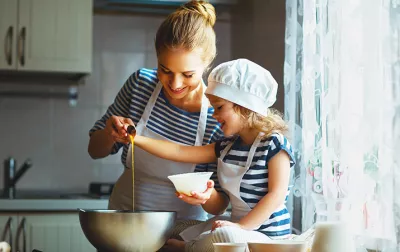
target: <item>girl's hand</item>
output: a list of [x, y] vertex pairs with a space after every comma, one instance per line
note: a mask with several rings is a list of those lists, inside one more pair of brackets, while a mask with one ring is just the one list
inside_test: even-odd
[[212, 180], [208, 180], [207, 185], [207, 189], [203, 192], [191, 192], [192, 196], [189, 196], [185, 194], [179, 193], [177, 191], [176, 196], [185, 202], [192, 205], [199, 205], [204, 204], [206, 203], [208, 199], [210, 199], [212, 191], [214, 188], [214, 181]]
[[240, 224], [228, 221], [222, 220], [218, 220], [213, 223], [211, 231], [213, 231], [218, 228], [226, 226], [234, 226], [239, 228], [244, 229]]
[[105, 130], [112, 141], [121, 143], [126, 144], [130, 143], [130, 140], [128, 134], [127, 129], [129, 125], [134, 125], [133, 121], [131, 119], [118, 116], [111, 116], [106, 122], [106, 126], [104, 130]]

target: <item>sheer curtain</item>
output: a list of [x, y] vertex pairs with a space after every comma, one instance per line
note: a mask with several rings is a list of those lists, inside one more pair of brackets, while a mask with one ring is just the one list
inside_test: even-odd
[[284, 70], [285, 98], [285, 117], [291, 129], [291, 140], [296, 152], [296, 159], [294, 195], [301, 201], [301, 207], [296, 203], [293, 210], [302, 212], [301, 222], [293, 227], [306, 231], [317, 221], [344, 218], [351, 221], [354, 234], [359, 237], [358, 245], [366, 247], [392, 248], [400, 239], [400, 0], [286, 0], [286, 50]]

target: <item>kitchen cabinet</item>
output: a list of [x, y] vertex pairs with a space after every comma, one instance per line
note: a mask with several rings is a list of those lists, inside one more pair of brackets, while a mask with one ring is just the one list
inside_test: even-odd
[[79, 219], [79, 215], [76, 213], [19, 213], [12, 215], [3, 212], [0, 216], [0, 222], [1, 238], [8, 242], [12, 247], [12, 252], [22, 251], [20, 252], [32, 251], [34, 248], [42, 251], [76, 252], [95, 252], [96, 250], [87, 240], [80, 226]]
[[84, 73], [90, 73], [92, 66], [92, 21], [93, 17], [92, 4], [92, 0], [0, 0], [0, 70], [39, 72]]

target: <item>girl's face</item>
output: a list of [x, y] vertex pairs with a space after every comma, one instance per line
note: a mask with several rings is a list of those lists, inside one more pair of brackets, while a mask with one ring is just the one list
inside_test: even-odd
[[164, 49], [158, 56], [158, 69], [157, 71], [158, 77], [164, 88], [168, 96], [173, 99], [181, 99], [199, 87], [202, 82], [202, 75], [207, 65], [202, 60], [202, 49], [196, 49], [192, 51], [188, 51], [180, 49], [168, 50], [170, 49]]
[[208, 98], [211, 104], [214, 108], [214, 112], [213, 117], [221, 124], [221, 128], [225, 136], [229, 136], [237, 134], [243, 129], [244, 122], [241, 117], [234, 109], [234, 103], [218, 97], [211, 95], [207, 95]]

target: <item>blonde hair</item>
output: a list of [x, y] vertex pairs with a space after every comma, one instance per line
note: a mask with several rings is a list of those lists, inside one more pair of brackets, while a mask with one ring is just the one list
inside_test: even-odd
[[155, 47], [158, 56], [164, 49], [173, 49], [180, 48], [190, 51], [200, 47], [203, 51], [202, 60], [209, 66], [216, 56], [216, 36], [213, 27], [216, 21], [216, 16], [214, 7], [209, 3], [205, 1], [198, 1], [192, 0], [181, 6], [167, 17], [160, 26], [157, 32], [155, 42]]
[[255, 129], [265, 133], [265, 138], [269, 137], [272, 133], [279, 133], [285, 135], [288, 133], [288, 127], [286, 123], [283, 119], [281, 113], [275, 109], [271, 108], [268, 109], [268, 115], [266, 116], [261, 115], [255, 112], [236, 104], [235, 103], [233, 108], [246, 122], [245, 126]]

